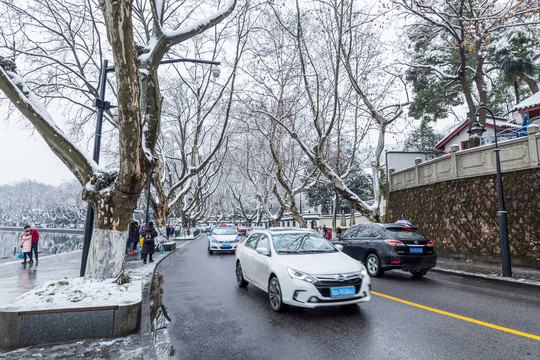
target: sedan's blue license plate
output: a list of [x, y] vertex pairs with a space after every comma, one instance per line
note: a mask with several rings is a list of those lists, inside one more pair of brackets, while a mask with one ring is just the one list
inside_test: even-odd
[[231, 245], [229, 244], [224, 244], [220, 247], [225, 248], [231, 248]]
[[355, 287], [353, 286], [349, 286], [351, 287], [345, 287], [331, 288], [331, 297], [336, 297], [351, 296], [355, 295]]
[[410, 247], [409, 250], [410, 253], [422, 253], [423, 251], [423, 249], [419, 247]]

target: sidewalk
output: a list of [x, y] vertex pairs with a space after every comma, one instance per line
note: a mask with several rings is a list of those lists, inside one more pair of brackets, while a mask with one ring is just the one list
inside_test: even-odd
[[511, 266], [512, 278], [502, 276], [502, 265], [498, 264], [479, 261], [457, 259], [439, 256], [437, 262], [437, 266], [431, 270], [434, 271], [459, 274], [465, 276], [471, 276], [493, 280], [516, 283], [540, 286], [540, 269], [536, 268], [529, 268], [517, 266]]

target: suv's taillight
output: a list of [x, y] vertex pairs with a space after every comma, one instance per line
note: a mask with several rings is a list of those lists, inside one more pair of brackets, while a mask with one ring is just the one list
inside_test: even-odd
[[434, 245], [434, 241], [428, 241], [426, 245], [426, 246], [433, 247]]
[[392, 246], [405, 246], [401, 241], [397, 240], [384, 240], [386, 243]]

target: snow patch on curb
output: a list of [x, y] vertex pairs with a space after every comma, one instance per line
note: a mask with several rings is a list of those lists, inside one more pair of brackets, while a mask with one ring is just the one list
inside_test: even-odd
[[64, 309], [118, 305], [131, 305], [141, 302], [142, 298], [142, 281], [141, 277], [132, 277], [130, 282], [122, 285], [115, 284], [112, 279], [108, 279], [100, 281], [95, 280], [91, 281], [79, 277], [70, 279], [66, 278], [60, 280], [50, 281], [25, 293], [9, 304], [0, 307], [0, 311], [22, 311], [43, 310]]
[[540, 287], [540, 282], [532, 280], [521, 278], [508, 278], [493, 274], [489, 274], [473, 273], [461, 270], [448, 269], [444, 268], [435, 268], [431, 270], [436, 271], [447, 273], [451, 273], [461, 275], [470, 276], [487, 279], [507, 282], [510, 283], [515, 283], [526, 284]]

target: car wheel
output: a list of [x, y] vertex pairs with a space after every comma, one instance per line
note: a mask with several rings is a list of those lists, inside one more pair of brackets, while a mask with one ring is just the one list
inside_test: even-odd
[[238, 260], [236, 267], [236, 276], [237, 284], [238, 286], [243, 288], [247, 286], [248, 284], [248, 282], [244, 279], [243, 274], [242, 267], [239, 261]]
[[378, 256], [375, 254], [369, 254], [366, 260], [366, 268], [370, 276], [374, 277], [378, 277], [382, 275], [384, 271], [381, 267], [380, 261]]
[[416, 270], [412, 270], [410, 271], [413, 277], [416, 278], [420, 278], [424, 276], [428, 271], [428, 269], [426, 268], [421, 268], [423, 269]]
[[213, 249], [212, 251], [209, 244], [208, 247], [208, 252], [211, 256], [213, 253]]
[[275, 277], [271, 277], [268, 287], [268, 295], [271, 308], [275, 311], [278, 312], [284, 311], [286, 306], [282, 300], [282, 295], [280, 285], [278, 279]]

